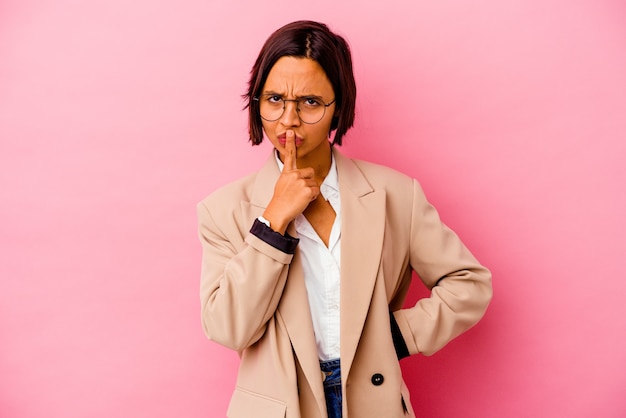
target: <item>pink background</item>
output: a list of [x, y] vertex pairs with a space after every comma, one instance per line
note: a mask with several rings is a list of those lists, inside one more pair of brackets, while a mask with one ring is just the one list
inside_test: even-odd
[[[389, 165], [420, 179], [432, 203], [494, 274], [495, 299], [483, 322], [434, 356], [402, 360], [415, 407], [428, 417], [626, 417], [626, 279], [624, 275], [626, 192], [626, 8], [622, 0], [346, 1], [291, 2], [100, 0], [3, 0], [0, 9], [0, 416], [13, 418], [223, 417], [233, 388], [238, 360], [236, 354], [205, 339], [200, 328], [198, 291], [200, 248], [196, 235], [195, 203], [219, 186], [258, 167], [270, 151], [268, 145], [249, 147], [241, 98], [250, 68], [265, 38], [280, 25], [299, 18], [320, 19], [345, 36], [352, 45], [359, 91], [357, 125], [347, 138], [343, 153]], [[416, 286], [412, 300], [425, 292]]]

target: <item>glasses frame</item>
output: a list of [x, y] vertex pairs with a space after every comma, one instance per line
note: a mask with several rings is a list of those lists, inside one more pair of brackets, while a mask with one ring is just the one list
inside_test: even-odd
[[260, 96], [256, 96], [252, 99], [257, 102], [259, 106], [259, 116], [264, 120], [268, 122], [275, 122], [281, 119], [284, 115], [286, 108], [286, 102], [294, 102], [296, 105], [296, 112], [300, 121], [305, 124], [310, 125], [316, 124], [320, 122], [324, 118], [325, 114], [327, 108], [336, 102], [336, 98], [329, 103], [325, 103], [320, 99], [321, 103], [324, 107], [323, 112], [320, 118], [315, 122], [307, 122], [303, 120], [300, 114], [299, 102], [304, 99], [307, 99], [307, 97], [303, 97], [299, 99], [288, 99], [280, 98], [283, 102], [283, 108], [282, 112], [278, 118], [274, 119], [268, 119], [262, 116], [260, 110]]

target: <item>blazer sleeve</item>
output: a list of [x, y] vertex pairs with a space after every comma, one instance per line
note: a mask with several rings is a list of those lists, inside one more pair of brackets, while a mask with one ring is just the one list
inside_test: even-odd
[[492, 297], [491, 274], [488, 269], [481, 265], [452, 230], [442, 223], [436, 210], [427, 200], [418, 182], [414, 180], [409, 250], [410, 264], [424, 283], [431, 291], [431, 296], [420, 300], [412, 308], [394, 311], [393, 315], [410, 355], [420, 353], [427, 355], [433, 354], [453, 339], [474, 325], [482, 318]]
[[242, 236], [233, 218], [216, 220], [212, 215], [209, 204], [201, 202], [197, 207], [199, 226], [199, 236], [202, 247], [201, 285], [200, 290], [202, 323], [204, 331], [208, 338], [234, 350], [241, 351], [256, 342], [263, 334], [268, 322], [276, 310], [287, 279], [289, 265], [293, 256], [276, 248], [250, 232]]

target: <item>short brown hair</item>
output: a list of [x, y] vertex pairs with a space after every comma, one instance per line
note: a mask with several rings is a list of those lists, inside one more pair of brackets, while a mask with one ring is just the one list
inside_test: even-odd
[[260, 52], [252, 69], [247, 93], [243, 95], [249, 114], [249, 132], [251, 144], [258, 145], [263, 141], [263, 130], [257, 101], [253, 99], [260, 95], [269, 73], [274, 65], [280, 58], [287, 56], [312, 59], [320, 65], [326, 74], [335, 92], [336, 107], [339, 111], [332, 119], [330, 131], [336, 130], [333, 143], [341, 145], [343, 136], [353, 125], [355, 112], [356, 86], [353, 73], [350, 49], [344, 38], [330, 31], [328, 27], [324, 24], [312, 21], [297, 21], [288, 24], [275, 31], [266, 41]]

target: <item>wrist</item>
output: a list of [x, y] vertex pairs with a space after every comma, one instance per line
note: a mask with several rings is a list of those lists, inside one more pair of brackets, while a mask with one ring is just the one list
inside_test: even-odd
[[260, 222], [264, 224], [268, 227], [271, 228], [271, 222], [264, 217], [262, 215], [257, 218]]
[[257, 219], [261, 222], [268, 226], [270, 229], [283, 235], [285, 234], [289, 221], [282, 220], [270, 213], [265, 212]]

